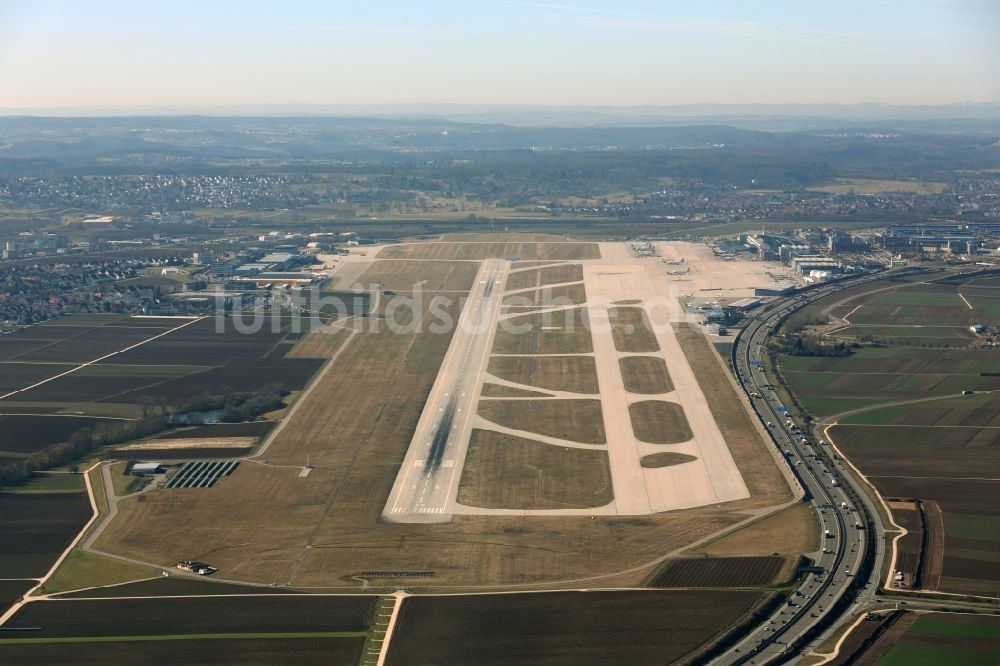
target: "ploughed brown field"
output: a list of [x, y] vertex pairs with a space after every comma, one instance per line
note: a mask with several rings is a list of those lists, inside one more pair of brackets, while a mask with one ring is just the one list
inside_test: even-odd
[[785, 558], [778, 556], [758, 556], [756, 557], [696, 558], [675, 559], [668, 561], [651, 582], [651, 587], [703, 587], [708, 588], [751, 587], [772, 584], [785, 564]]
[[395, 665], [424, 664], [463, 664], [504, 665], [522, 663], [554, 665], [598, 664], [631, 666], [674, 663], [738, 625], [739, 621], [764, 596], [752, 591], [636, 591], [632, 592], [566, 592], [523, 595], [489, 595], [462, 597], [416, 597], [405, 600], [390, 647], [388, 663]]
[[[929, 550], [919, 557], [925, 564], [920, 585], [925, 588], [960, 593], [994, 596], [1000, 573], [1000, 511], [993, 500], [1000, 491], [1000, 483], [993, 472], [1000, 464], [1000, 436], [995, 429], [972, 427], [871, 426], [846, 425], [830, 428], [830, 435], [839, 448], [860, 468], [884, 497], [919, 499], [924, 504]], [[901, 545], [901, 569], [909, 564], [920, 548], [909, 542]], [[907, 513], [894, 510], [894, 515], [907, 522]], [[943, 519], [943, 536], [937, 512], [939, 506]]]
[[339, 666], [353, 666], [361, 660], [364, 637], [330, 638], [308, 638], [291, 636], [286, 638], [251, 638], [233, 639], [67, 643], [59, 643], [24, 645], [5, 645], [0, 640], [0, 662], [14, 664], [21, 663], [62, 665], [70, 663], [102, 665], [120, 663], [175, 664], [179, 665], [196, 664], [212, 665], [221, 664], [272, 664], [285, 663]]
[[45, 574], [60, 554], [68, 545], [91, 516], [91, 509], [86, 493], [82, 492], [27, 493], [0, 492], [0, 570], [3, 578], [41, 577]]
[[[49, 638], [73, 636], [144, 636], [178, 634], [294, 632], [340, 632], [366, 631], [377, 597], [371, 596], [294, 595], [180, 597], [128, 599], [123, 598], [36, 601], [23, 605], [4, 626], [13, 629], [28, 627], [39, 628], [30, 632], [32, 638]], [[0, 635], [0, 646], [3, 638], [21, 636], [12, 632]]]

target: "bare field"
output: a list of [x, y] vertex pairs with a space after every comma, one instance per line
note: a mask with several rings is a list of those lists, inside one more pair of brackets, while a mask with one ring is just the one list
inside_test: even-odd
[[492, 431], [474, 430], [470, 442], [458, 495], [458, 502], [469, 506], [511, 509], [542, 509], [583, 508], [605, 505], [613, 499], [607, 452], [559, 447]]
[[488, 420], [506, 427], [551, 437], [589, 444], [606, 444], [606, 439], [600, 401], [588, 399], [571, 400], [553, 399], [541, 399], [537, 400], [480, 400], [478, 406], [478, 414]]
[[643, 394], [654, 394], [665, 393], [675, 390], [664, 360], [659, 357], [647, 356], [629, 356], [618, 359], [625, 388], [628, 392]]
[[491, 374], [506, 380], [543, 389], [589, 394], [597, 394], [598, 386], [594, 357], [588, 356], [569, 356], [494, 356], [490, 358], [488, 369]]
[[477, 260], [514, 257], [530, 260], [548, 260], [595, 259], [601, 257], [596, 243], [552, 242], [427, 242], [392, 245], [386, 247], [379, 252], [378, 259], [466, 260]]
[[778, 556], [748, 556], [744, 557], [701, 558], [686, 558], [670, 560], [651, 582], [651, 587], [698, 587], [711, 588], [756, 587], [773, 583], [785, 565], [785, 558]]
[[676, 663], [733, 626], [763, 598], [755, 591], [645, 591], [619, 592], [572, 592], [532, 595], [485, 595], [470, 597], [416, 597], [405, 601], [388, 659], [390, 665], [429, 664], [457, 664], [502, 665], [517, 664], [631, 666]]
[[683, 409], [679, 404], [665, 401], [649, 400], [629, 404], [630, 415], [636, 438], [644, 442], [655, 444], [674, 444], [691, 440], [693, 434], [684, 413]]
[[710, 555], [722, 556], [731, 555], [761, 555], [775, 553], [790, 555], [813, 552], [820, 548], [819, 527], [815, 516], [808, 504], [800, 503], [779, 512], [702, 546], [693, 551]]
[[563, 283], [578, 282], [583, 280], [583, 270], [581, 264], [559, 264], [536, 269], [513, 272], [508, 275], [507, 283], [505, 289], [508, 291], [538, 287], [546, 285]]
[[644, 310], [638, 307], [615, 307], [607, 309], [616, 348], [619, 352], [640, 353], [655, 352], [659, 351], [659, 345], [650, 327], [648, 318]]
[[494, 341], [493, 354], [562, 354], [589, 353], [594, 350], [590, 332], [587, 327], [587, 315], [584, 308], [574, 308], [560, 311], [513, 316], [508, 321], [508, 326], [499, 326]]

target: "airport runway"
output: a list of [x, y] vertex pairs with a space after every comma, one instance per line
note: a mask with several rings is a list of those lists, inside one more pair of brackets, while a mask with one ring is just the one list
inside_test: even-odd
[[394, 522], [447, 522], [451, 519], [475, 415], [475, 410], [493, 342], [510, 262], [503, 259], [491, 259], [483, 262], [460, 317], [446, 356], [425, 406], [382, 515], [383, 519]]

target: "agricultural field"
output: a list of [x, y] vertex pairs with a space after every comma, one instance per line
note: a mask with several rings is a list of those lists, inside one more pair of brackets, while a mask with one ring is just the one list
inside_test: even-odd
[[990, 391], [1000, 389], [1000, 376], [986, 376], [983, 372], [1000, 372], [1000, 352], [993, 349], [941, 350], [895, 347], [864, 347], [845, 357], [779, 356], [779, 368], [797, 397], [813, 416], [821, 417], [880, 404], [960, 394], [963, 390]]
[[595, 394], [599, 392], [594, 357], [566, 355], [564, 356], [494, 356], [489, 359], [488, 371], [494, 376], [509, 381], [542, 389], [587, 394]]
[[[1000, 463], [1000, 398], [995, 394], [978, 394], [944, 400], [882, 408], [851, 415], [829, 431], [833, 441], [868, 477], [884, 497], [919, 499], [928, 517], [936, 517], [937, 506], [943, 515], [943, 538], [935, 520], [925, 523], [932, 549], [922, 554], [923, 559], [935, 565], [921, 583], [925, 587], [946, 591], [994, 596], [998, 593], [995, 582], [1000, 576], [1000, 515], [986, 498], [994, 496], [1000, 489], [989, 470], [997, 469]], [[937, 571], [942, 555], [932, 547], [943, 543], [943, 566]]]
[[767, 585], [775, 582], [778, 575], [785, 566], [785, 558], [778, 556], [747, 556], [749, 557], [699, 558], [688, 558], [668, 560], [665, 566], [651, 581], [650, 586], [660, 588], [683, 588], [694, 587], [713, 588], [754, 587]]
[[0, 580], [0, 615], [6, 612], [11, 606], [22, 598], [22, 596], [36, 584], [34, 580]]
[[[34, 467], [52, 458], [47, 450], [69, 441], [76, 432], [99, 425], [127, 424], [120, 419], [137, 419], [152, 405], [171, 407], [183, 404], [207, 392], [246, 393], [263, 388], [263, 378], [289, 392], [302, 389], [323, 363], [324, 358], [287, 358], [283, 355], [293, 348], [294, 322], [287, 318], [261, 318], [254, 326], [253, 317], [187, 318], [113, 316], [63, 317], [0, 337], [0, 354], [14, 350], [0, 366], [6, 392], [0, 396], [0, 421], [10, 436], [0, 441], [0, 465], [13, 465], [23, 460]], [[245, 452], [253, 442], [244, 441], [238, 448]]]
[[31, 483], [17, 488], [17, 492], [0, 492], [0, 570], [5, 578], [41, 577], [45, 574], [59, 555], [69, 544], [91, 516], [91, 507], [82, 486], [67, 491], [60, 488], [51, 490], [31, 488]]
[[[889, 499], [886, 503], [892, 513], [893, 521], [901, 527], [906, 530], [906, 534], [896, 541], [896, 558], [894, 570], [904, 575], [903, 583], [909, 588], [919, 588], [925, 586], [925, 580], [922, 563], [924, 532], [924, 520], [920, 510], [920, 503], [915, 501], [902, 501]], [[926, 585], [927, 589], [934, 589], [935, 585], [927, 581]]]
[[[44, 638], [106, 636], [138, 636], [289, 632], [364, 632], [367, 628], [376, 598], [371, 596], [329, 596], [301, 595], [279, 596], [267, 594], [259, 596], [240, 595], [236, 597], [213, 596], [182, 598], [115, 598], [92, 600], [69, 600], [37, 601], [24, 605], [5, 626], [14, 629], [21, 627], [42, 627], [30, 634], [32, 638]], [[5, 632], [3, 638], [17, 634]]]
[[[846, 290], [810, 305], [812, 311], [881, 333], [885, 346], [857, 348], [844, 357], [780, 356], [777, 362], [795, 397], [812, 415], [836, 424], [827, 431], [832, 441], [865, 474], [883, 496], [897, 501], [893, 516], [917, 535], [900, 541], [898, 569], [908, 576], [906, 583], [949, 592], [995, 596], [1000, 572], [1000, 516], [986, 498], [1000, 491], [995, 472], [1000, 466], [1000, 351], [982, 345], [967, 329], [969, 323], [993, 324], [996, 278], [964, 278], [942, 274], [919, 274], [914, 282], [886, 280]], [[919, 335], [957, 335], [963, 341], [941, 349], [906, 345], [913, 331], [924, 331]], [[844, 332], [835, 326], [828, 334], [835, 339]]]
[[544, 509], [583, 508], [607, 505], [613, 498], [608, 456], [606, 451], [560, 447], [498, 432], [477, 429], [473, 431], [458, 493], [458, 502], [468, 506], [511, 509]]
[[943, 664], [959, 664], [971, 666], [992, 666], [996, 664], [1000, 648], [1000, 618], [995, 616], [940, 613], [916, 613], [910, 612], [905, 614], [859, 653], [852, 656], [852, 663], [867, 665], [874, 664], [881, 666], [929, 666]]
[[112, 419], [49, 414], [27, 415], [0, 415], [0, 430], [3, 434], [0, 444], [0, 457], [20, 458], [35, 453], [55, 444], [65, 441], [75, 432], [83, 428], [113, 421]]
[[493, 258], [517, 257], [526, 260], [558, 260], [595, 259], [601, 257], [596, 243], [552, 242], [439, 242], [437, 243], [418, 243], [391, 245], [381, 250], [378, 255], [378, 259], [422, 259], [445, 260], [479, 260]]
[[364, 635], [329, 637], [292, 632], [287, 634], [273, 633], [236, 638], [136, 640], [132, 638], [116, 637], [111, 641], [62, 642], [15, 644], [10, 640], [0, 640], [0, 661], [8, 663], [50, 664], [60, 666], [68, 663], [101, 665], [119, 663], [194, 664], [214, 665], [221, 664], [266, 664], [285, 663], [339, 666], [353, 666], [361, 660], [364, 641]]
[[405, 600], [389, 652], [388, 664], [399, 665], [419, 663], [450, 664], [468, 663], [505, 665], [515, 663], [571, 664], [590, 663], [631, 665], [672, 663], [681, 660], [728, 631], [763, 598], [759, 593], [750, 591], [639, 591], [631, 592], [580, 592], [462, 597], [418, 597]]

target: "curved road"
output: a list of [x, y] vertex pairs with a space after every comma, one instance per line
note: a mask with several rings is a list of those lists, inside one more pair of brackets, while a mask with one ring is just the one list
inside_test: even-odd
[[[866, 606], [874, 599], [884, 552], [883, 530], [874, 507], [849, 474], [817, 439], [798, 429], [779, 410], [780, 402], [764, 374], [760, 359], [768, 335], [789, 315], [811, 302], [846, 286], [873, 280], [882, 276], [868, 275], [813, 289], [775, 304], [772, 308], [750, 319], [737, 338], [732, 355], [738, 382], [750, 398], [753, 408], [804, 488], [820, 522], [822, 549], [813, 565], [823, 568], [806, 574], [801, 584], [780, 608], [713, 662], [717, 664], [751, 664], [783, 663], [795, 661], [837, 627], [840, 619], [852, 616], [856, 607]], [[854, 576], [859, 569], [869, 573], [862, 581]]]

